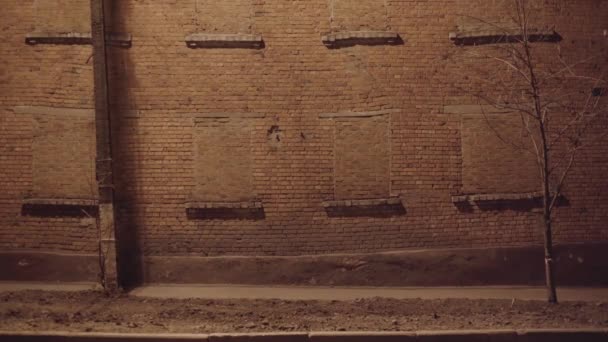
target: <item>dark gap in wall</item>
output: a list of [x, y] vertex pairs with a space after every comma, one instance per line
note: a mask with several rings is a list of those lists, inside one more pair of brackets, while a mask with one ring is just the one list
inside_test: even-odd
[[98, 216], [98, 206], [76, 205], [68, 205], [46, 204], [23, 204], [21, 212], [22, 216], [43, 217], [74, 217], [79, 218], [94, 217]]
[[265, 220], [265, 213], [263, 208], [244, 208], [240, 209], [232, 208], [190, 208], [185, 210], [189, 220]]
[[386, 204], [380, 205], [344, 206], [325, 207], [326, 212], [329, 217], [364, 217], [385, 218], [398, 216], [402, 216], [407, 214], [405, 207], [401, 204]]

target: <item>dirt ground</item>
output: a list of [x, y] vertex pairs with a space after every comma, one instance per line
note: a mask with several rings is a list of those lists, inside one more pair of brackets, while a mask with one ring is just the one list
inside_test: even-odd
[[439, 300], [400, 300], [376, 298], [347, 301], [224, 300], [208, 300], [198, 299], [184, 300], [137, 298], [122, 294], [109, 296], [101, 292], [58, 292], [24, 291], [0, 294], [0, 331], [70, 331], [79, 332], [188, 333], [257, 332], [280, 331], [412, 331], [419, 330], [476, 329], [571, 328], [608, 328], [608, 302], [589, 303], [569, 302], [553, 305], [538, 301], [443, 299]]

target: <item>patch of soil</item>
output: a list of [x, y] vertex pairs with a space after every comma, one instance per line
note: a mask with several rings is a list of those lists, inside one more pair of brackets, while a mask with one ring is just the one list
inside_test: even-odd
[[0, 330], [22, 331], [124, 332], [141, 333], [212, 333], [235, 332], [302, 331], [402, 331], [464, 329], [582, 328], [608, 328], [608, 304], [603, 302], [594, 303], [568, 302], [554, 305], [539, 301], [485, 300], [446, 299], [430, 300], [411, 299], [403, 300], [377, 298], [348, 301], [225, 300], [190, 299], [186, 300], [138, 298], [123, 294], [111, 296], [95, 291], [70, 293], [64, 292], [25, 291], [0, 294]]

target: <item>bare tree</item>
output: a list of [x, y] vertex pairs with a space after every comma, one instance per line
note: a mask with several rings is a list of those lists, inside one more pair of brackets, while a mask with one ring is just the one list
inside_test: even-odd
[[[608, 108], [605, 98], [605, 81], [608, 39], [604, 30], [601, 43], [586, 51], [568, 51], [558, 42], [562, 39], [551, 29], [536, 21], [538, 12], [533, 10], [529, 0], [508, 0], [511, 12], [509, 24], [474, 18], [492, 34], [485, 34], [484, 46], [461, 47], [454, 56], [470, 66], [460, 69], [462, 82], [458, 88], [473, 96], [481, 105], [518, 115], [529, 139], [529, 144], [511, 140], [498, 129], [494, 128], [484, 112], [488, 125], [502, 141], [534, 156], [538, 167], [539, 191], [538, 197], [542, 199], [542, 217], [544, 241], [545, 275], [549, 302], [557, 304], [553, 250], [552, 226], [555, 218], [555, 211], [579, 151], [603, 136], [606, 132], [599, 132], [595, 124], [607, 118]], [[461, 45], [476, 45], [469, 42]]]

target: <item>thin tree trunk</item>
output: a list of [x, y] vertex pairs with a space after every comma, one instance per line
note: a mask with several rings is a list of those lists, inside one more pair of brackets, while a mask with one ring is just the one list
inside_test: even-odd
[[548, 301], [551, 303], [558, 303], [554, 274], [553, 253], [552, 237], [552, 233], [551, 220], [544, 216], [544, 243], [545, 265], [545, 273]]
[[544, 234], [545, 275], [548, 300], [549, 303], [558, 303], [555, 282], [553, 256], [552, 229], [552, 200], [550, 188], [549, 159], [549, 153], [547, 145], [546, 132], [546, 128], [543, 122], [540, 122], [540, 129], [542, 148], [542, 173], [541, 171], [543, 186], [543, 212]]

